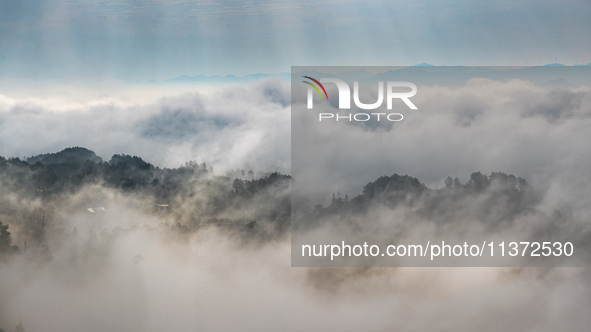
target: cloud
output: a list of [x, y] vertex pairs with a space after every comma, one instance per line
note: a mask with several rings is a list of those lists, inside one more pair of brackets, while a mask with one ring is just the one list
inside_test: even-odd
[[[292, 174], [295, 180], [292, 193], [298, 197], [306, 197], [291, 207], [300, 213], [298, 224], [302, 227], [293, 236], [292, 257], [300, 257], [303, 244], [358, 244], [369, 243], [381, 245], [383, 249], [389, 244], [461, 241], [475, 242], [492, 241], [548, 241], [552, 238], [576, 242], [583, 261], [590, 261], [583, 253], [589, 245], [589, 217], [591, 213], [587, 197], [591, 196], [591, 177], [587, 169], [591, 159], [591, 151], [582, 143], [591, 140], [591, 91], [588, 87], [572, 88], [544, 88], [522, 80], [497, 81], [475, 78], [460, 86], [419, 86], [419, 91], [412, 99], [419, 110], [410, 110], [401, 102], [390, 111], [383, 108], [375, 112], [401, 112], [404, 116], [404, 121], [381, 124], [332, 119], [317, 121], [320, 112], [338, 112], [342, 117], [360, 110], [339, 110], [329, 103], [318, 102], [311, 111], [307, 109], [303, 100], [292, 107]], [[414, 176], [433, 189], [443, 188], [446, 177], [457, 178], [463, 183], [473, 181], [474, 171], [483, 173], [502, 172], [526, 179], [536, 192], [535, 204], [520, 205], [518, 214], [512, 205], [518, 202], [518, 198], [493, 191], [487, 193], [467, 192], [461, 195], [439, 191], [417, 194], [400, 191], [395, 203], [367, 202], [367, 193], [357, 202], [351, 202], [340, 207], [338, 202], [330, 202], [333, 194], [352, 198], [361, 194], [365, 185], [383, 176], [395, 174]], [[330, 258], [296, 262], [297, 266], [363, 266], [370, 264], [389, 267], [397, 262], [381, 257], [330, 263]], [[302, 83], [294, 86], [294, 96], [306, 96]], [[307, 214], [318, 203], [329, 207], [316, 213]], [[486, 266], [506, 265], [480, 260]], [[400, 184], [392, 179], [391, 186]], [[456, 265], [471, 265], [465, 262]]]
[[34, 97], [0, 97], [0, 155], [16, 157], [29, 156], [47, 152], [57, 152], [66, 147], [81, 146], [91, 149], [107, 161], [114, 154], [122, 153], [140, 156], [159, 167], [176, 167], [190, 160], [204, 161], [220, 171], [238, 168], [280, 171], [289, 174], [289, 85], [278, 79], [268, 79], [259, 82], [243, 85], [224, 85], [216, 87], [190, 86], [184, 88], [165, 86], [124, 87], [118, 91], [108, 90], [74, 90], [69, 93], [50, 93], [46, 96]]
[[[45, 200], [24, 198], [22, 191], [1, 189], [2, 205], [27, 211], [45, 207], [52, 224], [45, 236], [47, 250], [29, 243], [29, 257], [0, 262], [0, 327], [8, 331], [22, 321], [26, 331], [53, 331], [76, 330], [94, 331], [231, 330], [250, 331], [273, 330], [338, 330], [463, 331], [467, 330], [582, 331], [588, 330], [591, 287], [588, 268], [291, 268], [289, 234], [271, 238], [251, 238], [221, 227], [205, 227], [195, 232], [183, 232], [183, 224], [211, 212], [199, 205], [200, 198], [212, 194], [204, 182], [187, 181], [189, 195], [170, 200], [178, 209], [172, 216], [150, 212], [154, 202], [144, 195], [126, 193], [96, 185], [85, 187], [76, 193], [52, 197], [55, 209], [49, 209]], [[307, 160], [319, 165], [314, 176], [333, 169], [338, 174], [317, 180], [316, 189], [326, 194], [349, 187], [351, 199], [366, 184], [380, 176], [406, 172], [433, 187], [441, 187], [448, 174], [467, 182], [470, 172], [502, 171], [526, 178], [542, 195], [539, 200], [518, 206], [540, 210], [551, 220], [555, 208], [582, 225], [588, 224], [589, 206], [588, 152], [590, 95], [588, 88], [570, 89], [541, 88], [523, 81], [499, 82], [475, 79], [465, 86], [420, 88], [417, 113], [405, 113], [405, 121], [385, 129], [346, 124], [348, 135], [342, 135], [342, 127], [329, 126], [321, 142], [335, 151], [334, 155], [310, 154]], [[0, 97], [1, 154], [14, 156], [60, 151], [64, 146], [81, 145], [94, 150], [106, 160], [115, 152], [137, 155], [160, 166], [176, 166], [191, 159], [218, 162], [215, 167], [232, 169], [247, 164], [270, 170], [288, 168], [290, 158], [289, 85], [271, 79], [250, 85], [189, 88], [181, 93], [144, 88], [138, 92], [130, 89], [94, 95], [79, 93], [32, 97], [8, 96]], [[449, 225], [477, 232], [487, 225], [468, 227], [477, 215], [494, 222], [518, 200], [494, 200], [494, 191], [465, 197], [452, 204], [441, 203], [431, 213], [437, 221], [450, 215], [458, 221]], [[417, 229], [404, 222], [429, 200], [417, 200], [412, 208], [382, 206], [363, 216], [377, 227], [365, 233], [384, 241], [390, 233], [382, 230], [406, 230], [409, 239], [419, 239], [435, 229], [425, 219]], [[224, 218], [257, 217], [257, 213], [266, 212], [281, 193], [272, 192], [217, 213]], [[546, 229], [536, 214], [515, 217], [521, 235]], [[14, 241], [22, 248], [23, 236], [29, 234], [10, 218]], [[356, 147], [364, 159], [345, 159]], [[107, 206], [106, 212], [90, 213], [88, 207]], [[310, 131], [308, 137], [316, 139], [321, 133]], [[33, 225], [35, 216], [22, 215]], [[340, 182], [340, 176], [354, 175]], [[337, 231], [351, 232], [344, 226]]]
[[[27, 256], [0, 263], [0, 327], [8, 331], [22, 321], [25, 330], [62, 331], [66, 330], [105, 331], [160, 331], [164, 330], [189, 331], [197, 328], [208, 331], [329, 330], [357, 331], [361, 329], [415, 331], [434, 329], [445, 331], [516, 329], [528, 331], [553, 331], [557, 328], [585, 332], [590, 321], [586, 311], [590, 303], [589, 271], [585, 269], [479, 268], [291, 268], [289, 261], [290, 253], [289, 236], [269, 241], [240, 241], [236, 234], [224, 227], [209, 227], [187, 233], [175, 227], [166, 219], [143, 210], [144, 200], [141, 196], [130, 196], [98, 186], [90, 186], [73, 195], [66, 195], [55, 200], [58, 215], [48, 225], [46, 236], [52, 258], [43, 258], [38, 248], [31, 244]], [[90, 216], [83, 207], [95, 197], [101, 197], [107, 209], [104, 214]], [[189, 213], [192, 207], [188, 204], [178, 208], [180, 214]], [[24, 201], [18, 204], [26, 207], [29, 202]]]
[[125, 202], [118, 208], [115, 201], [109, 201], [122, 215], [112, 214], [107, 219], [110, 225], [91, 240], [88, 220], [73, 216], [64, 224], [68, 229], [77, 224], [79, 232], [78, 248], [73, 250], [68, 240], [52, 247], [53, 259], [41, 265], [19, 261], [0, 265], [2, 305], [0, 309], [1, 327], [7, 330], [22, 321], [26, 330], [58, 331], [83, 329], [87, 331], [159, 331], [168, 329], [187, 331], [197, 328], [208, 331], [313, 330], [330, 330], [357, 331], [361, 329], [413, 331], [432, 329], [447, 331], [514, 329], [529, 331], [553, 331], [558, 328], [584, 332], [590, 322], [586, 310], [590, 304], [589, 272], [583, 269], [423, 268], [291, 268], [289, 239], [248, 247], [241, 246], [224, 232], [214, 228], [187, 235], [169, 232], [163, 226], [116, 229], [115, 225], [130, 221], [135, 225], [146, 224], [156, 225], [160, 220], [146, 220], [144, 214], [133, 212]]
[[[441, 187], [446, 176], [457, 177], [465, 182], [473, 171], [488, 173], [498, 171], [521, 176], [538, 188], [548, 188], [550, 180], [575, 184], [575, 177], [589, 184], [589, 175], [582, 170], [591, 159], [591, 155], [582, 142], [591, 139], [587, 130], [591, 121], [591, 91], [586, 87], [574, 89], [542, 88], [525, 81], [513, 80], [506, 83], [475, 78], [462, 87], [420, 86], [420, 92], [413, 99], [420, 110], [412, 111], [401, 106], [396, 109], [404, 114], [404, 121], [377, 126], [345, 121], [323, 121], [321, 125], [305, 111], [293, 115], [306, 119], [305, 129], [294, 133], [292, 139], [297, 150], [292, 161], [294, 173], [300, 172], [302, 181], [326, 195], [338, 191], [358, 194], [363, 185], [382, 175], [407, 174], [417, 177], [431, 187]], [[319, 105], [311, 112], [335, 112], [336, 108]]]

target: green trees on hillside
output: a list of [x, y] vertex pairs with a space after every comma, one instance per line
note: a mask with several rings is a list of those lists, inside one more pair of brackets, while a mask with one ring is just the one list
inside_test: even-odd
[[8, 230], [9, 225], [4, 225], [1, 221], [0, 223], [0, 257], [7, 255], [10, 255], [19, 252], [19, 248], [16, 246], [11, 245], [12, 241], [11, 234]]

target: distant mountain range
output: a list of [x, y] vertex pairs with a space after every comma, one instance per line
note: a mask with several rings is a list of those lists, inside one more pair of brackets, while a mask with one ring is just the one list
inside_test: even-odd
[[[160, 81], [152, 80], [144, 82], [134, 82], [132, 83], [147, 84], [179, 84], [202, 83], [232, 83], [251, 82], [270, 77], [278, 77], [287, 81], [291, 80], [291, 73], [287, 72], [276, 74], [270, 74], [256, 73], [240, 77], [233, 75], [228, 75], [224, 76], [216, 75], [212, 76], [200, 75], [191, 76], [185, 75]], [[363, 80], [369, 78], [374, 75], [368, 73], [363, 69], [359, 69], [349, 72], [350, 76]], [[550, 67], [587, 67], [591, 66], [591, 61], [590, 63], [571, 66], [567, 66], [560, 63], [553, 63], [540, 66], [536, 66], [522, 67], [525, 68]], [[410, 67], [449, 67], [453, 68], [457, 67], [476, 68], [488, 68], [486, 67], [452, 66], [437, 66], [423, 62]], [[328, 76], [324, 75], [326, 77], [337, 77], [334, 75]], [[340, 74], [337, 76], [341, 76], [344, 74]]]
[[363, 68], [337, 73], [332, 70], [328, 73], [323, 71], [323, 67], [311, 68], [311, 70], [306, 67], [296, 67], [298, 79], [294, 78], [292, 83], [297, 83], [300, 76], [308, 76], [318, 78], [337, 78], [348, 82], [355, 81], [373, 84], [378, 81], [403, 81], [412, 82], [419, 85], [462, 86], [472, 79], [477, 78], [483, 78], [491, 80], [504, 82], [514, 79], [525, 80], [539, 86], [559, 88], [571, 88], [584, 85], [591, 86], [591, 66], [567, 66], [556, 64], [541, 66], [520, 67], [516, 66], [431, 66], [424, 63], [419, 65], [406, 67], [383, 67], [387, 71], [374, 74], [367, 71]]
[[136, 82], [134, 83], [154, 84], [158, 83], [175, 84], [200, 83], [231, 83], [250, 82], [257, 81], [261, 79], [272, 77], [277, 77], [281, 78], [285, 80], [290, 80], [292, 74], [285, 72], [278, 74], [264, 74], [260, 73], [252, 74], [240, 77], [232, 75], [221, 76], [217, 75], [211, 76], [201, 75], [189, 76], [185, 75], [173, 78], [167, 79], [163, 81], [157, 81], [153, 80], [145, 82]]

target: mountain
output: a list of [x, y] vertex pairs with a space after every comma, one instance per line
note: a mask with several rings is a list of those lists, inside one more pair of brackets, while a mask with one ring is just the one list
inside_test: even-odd
[[357, 80], [358, 81], [368, 79], [374, 76], [374, 74], [368, 72], [363, 68], [359, 68], [361, 69], [356, 69], [351, 71], [343, 72], [336, 74], [321, 73], [315, 69], [310, 71], [311, 70], [306, 70], [296, 73], [294, 72], [296, 81], [300, 81], [300, 77], [303, 81], [303, 76], [308, 76], [319, 79], [322, 78], [332, 78], [337, 77], [342, 80], [349, 81]]
[[423, 65], [395, 68], [391, 70], [373, 75], [361, 70], [349, 71], [341, 73], [323, 73], [317, 70], [305, 70], [297, 73], [298, 77], [294, 76], [294, 82], [301, 81], [301, 76], [310, 76], [317, 79], [324, 78], [337, 78], [347, 81], [351, 85], [352, 81], [357, 81], [369, 84], [374, 84], [379, 81], [402, 81], [411, 82], [418, 85], [462, 86], [472, 79], [481, 78], [504, 82], [514, 79], [526, 80], [539, 86], [550, 87], [568, 87], [591, 86], [591, 66], [565, 66], [558, 64], [551, 65], [526, 67], [481, 67], [459, 66], [429, 66]]
[[102, 158], [98, 156], [92, 151], [82, 147], [71, 147], [56, 153], [50, 153], [37, 155], [26, 159], [26, 162], [32, 165], [38, 162], [46, 165], [55, 164], [63, 164], [84, 163], [85, 161], [89, 161], [95, 163], [101, 163], [103, 162]]
[[154, 83], [168, 83], [177, 84], [200, 83], [230, 83], [247, 82], [251, 82], [266, 78], [273, 77], [278, 77], [287, 80], [289, 80], [291, 77], [290, 73], [285, 72], [278, 74], [261, 74], [263, 73], [250, 74], [242, 77], [238, 77], [233, 75], [219, 76], [220, 75], [209, 76], [201, 75], [189, 76], [185, 75], [169, 79], [159, 82], [151, 81], [145, 83], [149, 84]]

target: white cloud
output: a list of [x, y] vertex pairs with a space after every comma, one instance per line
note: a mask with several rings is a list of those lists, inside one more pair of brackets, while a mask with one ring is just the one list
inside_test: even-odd
[[81, 146], [91, 149], [106, 160], [116, 153], [137, 155], [160, 167], [176, 167], [189, 160], [204, 161], [221, 171], [238, 168], [253, 168], [259, 170], [278, 170], [286, 173], [290, 172], [289, 163], [289, 86], [277, 78], [241, 86], [232, 85], [209, 87], [204, 85], [187, 87], [156, 86], [148, 85], [142, 87], [132, 86], [115, 89], [90, 89], [74, 88], [68, 93], [47, 93], [48, 97], [28, 97], [16, 92], [17, 97], [0, 96], [0, 155], [8, 157], [20, 157], [58, 151], [69, 146]]

